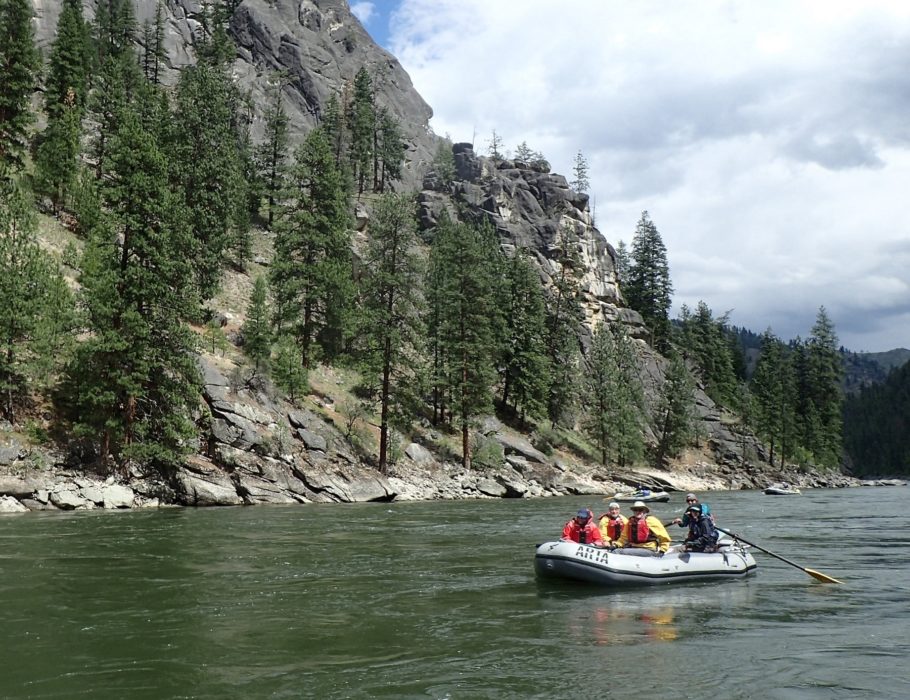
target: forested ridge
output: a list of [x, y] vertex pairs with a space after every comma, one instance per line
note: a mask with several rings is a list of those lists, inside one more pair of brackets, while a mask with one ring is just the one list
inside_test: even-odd
[[[742, 460], [838, 467], [843, 463], [842, 362], [834, 326], [823, 307], [806, 339], [784, 343], [768, 329], [752, 368], [740, 332], [702, 303], [671, 321], [672, 283], [662, 236], [645, 211], [627, 247], [620, 241], [613, 259], [625, 299], [646, 324], [648, 345], [667, 358], [655, 391], [646, 391], [638, 342], [622, 322], [598, 323], [585, 345], [577, 233], [568, 224], [559, 230], [553, 283], [542, 287], [530, 249], [505, 249], [485, 217], [456, 207], [428, 229], [420, 227], [414, 193], [394, 191], [406, 155], [399, 125], [377, 98], [371, 74], [364, 67], [327, 105], [318, 124], [301, 143], [291, 143], [281, 96], [286, 76], [273, 74], [261, 140], [252, 138], [253, 105], [231, 76], [230, 2], [207, 4], [195, 49], [198, 60], [169, 88], [161, 83], [161, 10], [154, 21], [138, 27], [130, 0], [99, 0], [92, 23], [85, 21], [80, 0], [64, 0], [55, 39], [44, 62], [34, 46], [29, 0], [0, 0], [0, 94], [0, 383], [4, 421], [35, 439], [59, 442], [80, 466], [121, 473], [132, 465], [168, 476], [190, 452], [204, 452], [211, 418], [200, 404], [201, 379], [196, 354], [227, 343], [214, 317], [213, 300], [228, 274], [248, 274], [259, 238], [270, 240], [273, 258], [253, 282], [237, 344], [245, 356], [234, 380], [296, 405], [307, 399], [310, 373], [319, 367], [340, 367], [356, 376], [344, 431], [365, 462], [385, 474], [415, 424], [424, 422], [457, 437], [455, 455], [465, 467], [494, 466], [504, 455], [476, 429], [482, 416], [495, 413], [546, 448], [567, 445], [605, 466], [665, 465], [701, 439], [694, 392], [699, 385], [743, 436]], [[66, 226], [78, 242], [52, 254], [39, 243], [38, 224], [48, 214]], [[439, 182], [454, 180], [452, 144], [443, 142], [428, 171]], [[370, 208], [367, 240], [354, 237], [354, 205]], [[580, 152], [572, 185], [581, 193], [587, 188], [586, 165]], [[763, 454], [747, 453], [746, 436], [753, 433], [764, 443]], [[523, 144], [517, 149], [538, 168], [546, 160]], [[490, 159], [504, 159], [494, 133]], [[32, 98], [39, 89], [43, 100], [36, 114]]]

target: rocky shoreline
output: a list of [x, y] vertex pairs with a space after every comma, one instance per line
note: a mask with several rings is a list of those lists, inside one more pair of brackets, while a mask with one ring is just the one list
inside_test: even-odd
[[331, 502], [408, 501], [511, 498], [538, 498], [573, 495], [606, 496], [639, 485], [671, 491], [708, 491], [764, 488], [771, 481], [786, 481], [805, 489], [904, 484], [897, 479], [863, 480], [841, 474], [792, 469], [772, 472], [747, 468], [739, 470], [706, 462], [677, 466], [669, 471], [647, 469], [614, 472], [546, 457], [525, 441], [508, 437], [505, 462], [501, 468], [466, 470], [459, 464], [437, 461], [429, 451], [413, 442], [387, 476], [363, 466], [333, 460], [281, 468], [266, 469], [268, 461], [244, 465], [237, 462], [231, 472], [200, 456], [191, 457], [170, 482], [136, 473], [125, 478], [102, 477], [62, 467], [36, 467], [33, 459], [40, 453], [20, 450], [13, 461], [8, 447], [0, 469], [0, 513], [105, 509], [134, 509], [189, 506], [213, 506]]
[[[638, 486], [675, 491], [760, 489], [782, 480], [803, 488], [838, 488], [898, 481], [863, 481], [840, 473], [796, 467], [781, 469], [742, 459], [734, 449], [740, 439], [731, 433], [706, 400], [699, 404], [708, 433], [700, 451], [691, 451], [667, 469], [613, 469], [586, 461], [569, 450], [532, 444], [532, 438], [489, 416], [477, 431], [498, 456], [494, 465], [465, 470], [452, 456], [444, 434], [428, 425], [417, 428], [414, 441], [400, 447], [402, 453], [386, 475], [378, 472], [354, 448], [344, 429], [344, 412], [325, 390], [310, 397], [304, 406], [293, 406], [278, 399], [264, 387], [238, 386], [231, 360], [202, 354], [199, 361], [204, 383], [198, 421], [200, 432], [194, 451], [168, 479], [132, 467], [127, 474], [97, 475], [73, 465], [72, 458], [50, 446], [28, 444], [7, 425], [0, 432], [0, 512], [55, 511], [203, 506], [449, 500], [487, 498], [539, 498], [571, 495], [606, 496]], [[341, 381], [329, 374], [326, 387]], [[761, 455], [762, 446], [756, 442], [752, 449]]]

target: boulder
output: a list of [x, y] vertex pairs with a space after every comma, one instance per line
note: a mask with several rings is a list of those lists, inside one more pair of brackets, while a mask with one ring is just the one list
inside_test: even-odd
[[19, 501], [17, 499], [10, 496], [0, 496], [0, 513], [6, 514], [7, 513], [16, 513], [27, 512], [29, 509]]
[[434, 461], [433, 454], [423, 446], [412, 442], [405, 449], [405, 455], [417, 465], [424, 466]]

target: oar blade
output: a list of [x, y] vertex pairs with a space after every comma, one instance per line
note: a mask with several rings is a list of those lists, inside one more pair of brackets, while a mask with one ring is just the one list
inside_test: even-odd
[[804, 568], [805, 572], [817, 580], [827, 583], [843, 584], [843, 582], [832, 577], [817, 571], [808, 568]]

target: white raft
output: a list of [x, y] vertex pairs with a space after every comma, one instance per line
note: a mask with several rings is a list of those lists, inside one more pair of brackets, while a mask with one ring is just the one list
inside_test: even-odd
[[744, 577], [755, 571], [757, 565], [750, 552], [741, 543], [723, 542], [716, 553], [681, 552], [676, 546], [661, 557], [644, 550], [611, 550], [561, 540], [538, 545], [535, 557], [535, 570], [538, 578], [557, 578], [589, 582], [605, 586], [650, 585]]
[[621, 503], [626, 502], [642, 501], [646, 503], [653, 502], [668, 502], [670, 499], [670, 494], [665, 491], [650, 491], [646, 493], [641, 491], [637, 491], [630, 493], [625, 493], [621, 492], [616, 494], [611, 498], [606, 498], [603, 500], [613, 500]]
[[792, 486], [787, 483], [779, 483], [777, 484], [773, 484], [765, 489], [764, 490], [764, 494], [769, 495], [800, 495], [801, 493], [800, 489]]

